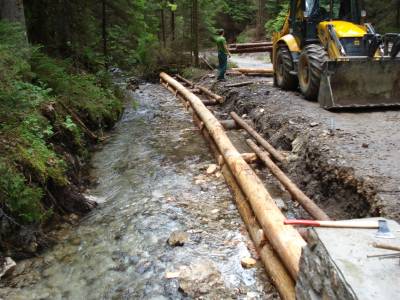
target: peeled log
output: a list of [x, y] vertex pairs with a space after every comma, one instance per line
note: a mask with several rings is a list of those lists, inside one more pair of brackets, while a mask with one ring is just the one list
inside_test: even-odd
[[232, 194], [239, 212], [256, 247], [266, 269], [268, 275], [274, 285], [277, 289], [282, 299], [295, 299], [295, 284], [293, 280], [290, 276], [279, 258], [275, 253], [270, 243], [266, 240], [264, 232], [260, 227], [249, 204], [231, 172], [225, 164], [222, 169], [222, 172], [228, 185], [231, 189]]
[[253, 141], [249, 139], [246, 141], [249, 146], [258, 156], [264, 163], [271, 172], [281, 183], [289, 192], [292, 196], [312, 217], [317, 220], [331, 220], [328, 216], [321, 208], [317, 206], [315, 202], [305, 195], [286, 175], [274, 162], [270, 159], [268, 154], [260, 149]]
[[222, 103], [224, 99], [223, 98], [223, 97], [218, 95], [214, 93], [208, 89], [200, 85], [197, 85], [187, 79], [183, 77], [178, 74], [178, 75], [175, 77], [182, 81], [184, 82], [193, 88], [196, 88], [200, 90], [200, 92], [217, 101], [220, 103]]
[[273, 46], [273, 43], [271, 42], [257, 42], [255, 43], [245, 43], [231, 44], [230, 43], [229, 48], [236, 48], [238, 49], [243, 48], [247, 48], [262, 47]]
[[291, 226], [284, 225], [285, 217], [279, 209], [261, 181], [252, 169], [243, 159], [226, 134], [224, 129], [212, 113], [208, 110], [197, 96], [190, 92], [178, 82], [165, 73], [161, 73], [160, 77], [176, 89], [178, 93], [190, 102], [192, 108], [203, 122], [238, 183], [249, 202], [260, 224], [271, 244], [281, 258], [293, 278], [296, 279], [299, 271], [299, 264], [302, 248], [306, 243], [295, 229]]
[[212, 153], [221, 166], [221, 171], [226, 181], [232, 192], [234, 201], [250, 235], [255, 245], [267, 272], [272, 282], [277, 289], [282, 299], [287, 300], [295, 300], [295, 284], [279, 258], [274, 251], [271, 245], [266, 238], [263, 230], [261, 229], [249, 204], [232, 173], [227, 165], [220, 162], [221, 156], [218, 149], [209, 133], [206, 130], [202, 130], [202, 123], [194, 113], [193, 118], [194, 122], [200, 129], [205, 140], [207, 141]]
[[245, 121], [241, 118], [234, 112], [231, 112], [231, 117], [244, 129], [255, 139], [269, 152], [274, 159], [280, 162], [281, 162], [285, 161], [285, 157], [278, 151], [269, 143], [259, 134]]
[[232, 71], [236, 71], [245, 74], [264, 74], [273, 75], [274, 72], [272, 68], [232, 68]]
[[253, 48], [245, 48], [241, 49], [237, 48], [231, 48], [230, 47], [229, 52], [233, 54], [248, 53], [255, 53], [268, 52], [272, 52], [273, 48], [274, 47], [257, 47]]

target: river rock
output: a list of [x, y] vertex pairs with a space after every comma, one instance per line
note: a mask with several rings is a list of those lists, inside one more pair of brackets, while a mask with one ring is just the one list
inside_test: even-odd
[[171, 246], [175, 247], [178, 246], [182, 246], [188, 241], [189, 237], [187, 233], [182, 231], [176, 231], [172, 232], [168, 240], [168, 244]]
[[188, 266], [184, 266], [179, 269], [180, 277], [179, 286], [182, 291], [189, 297], [194, 298], [199, 298], [203, 295], [207, 295], [207, 299], [219, 299], [226, 298], [223, 296], [224, 284], [220, 273], [212, 261], [208, 260], [198, 260], [193, 262]]
[[242, 267], [248, 269], [253, 268], [255, 267], [257, 262], [256, 261], [256, 260], [250, 257], [246, 257], [241, 260], [241, 263]]
[[208, 175], [212, 175], [213, 174], [218, 170], [218, 166], [215, 164], [210, 164], [207, 169], [206, 172]]
[[1, 259], [0, 272], [0, 278], [7, 276], [11, 274], [12, 274], [16, 267], [16, 263], [9, 257], [8, 257]]

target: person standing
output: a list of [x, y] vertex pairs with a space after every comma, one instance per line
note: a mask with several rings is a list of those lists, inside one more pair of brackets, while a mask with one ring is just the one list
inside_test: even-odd
[[224, 36], [224, 30], [220, 28], [217, 32], [218, 36], [216, 39], [216, 42], [218, 50], [218, 54], [219, 66], [218, 70], [219, 72], [218, 77], [218, 81], [225, 81], [225, 74], [227, 69], [228, 63], [228, 57], [232, 57], [227, 46], [227, 44], [226, 40]]

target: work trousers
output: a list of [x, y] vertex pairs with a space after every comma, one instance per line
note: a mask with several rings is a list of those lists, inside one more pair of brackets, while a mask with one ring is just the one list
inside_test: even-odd
[[225, 79], [225, 74], [227, 69], [228, 63], [228, 59], [227, 54], [222, 51], [218, 51], [219, 69], [218, 81], [219, 80]]

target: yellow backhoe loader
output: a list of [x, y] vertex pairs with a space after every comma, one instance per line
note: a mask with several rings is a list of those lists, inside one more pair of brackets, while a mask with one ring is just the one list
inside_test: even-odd
[[372, 25], [364, 22], [367, 13], [361, 8], [362, 0], [291, 0], [290, 10], [281, 32], [275, 33], [273, 39], [274, 83], [282, 89], [291, 90], [300, 89], [305, 98], [312, 100], [318, 100], [321, 106], [326, 109], [332, 109], [346, 107], [360, 107], [400, 105], [400, 59], [398, 55], [400, 48], [400, 34], [390, 34], [380, 35], [376, 33]]

